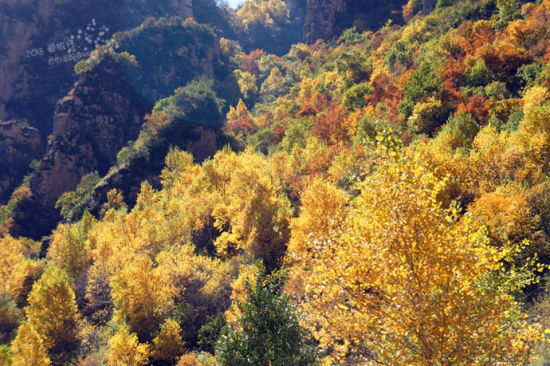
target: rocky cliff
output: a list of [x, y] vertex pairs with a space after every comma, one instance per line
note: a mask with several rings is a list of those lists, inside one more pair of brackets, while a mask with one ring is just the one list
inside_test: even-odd
[[344, 29], [356, 26], [360, 31], [367, 30], [376, 30], [390, 19], [395, 23], [399, 23], [402, 21], [401, 14], [401, 8], [408, 1], [404, 0], [391, 0], [387, 1], [367, 0], [307, 0], [305, 7], [304, 36], [304, 41], [308, 43], [312, 43], [319, 39], [323, 39], [328, 40], [338, 36]]
[[304, 27], [304, 39], [307, 43], [311, 43], [319, 39], [327, 39], [333, 37], [337, 13], [341, 13], [346, 11], [346, 0], [309, 0], [307, 3]]
[[33, 159], [38, 159], [43, 151], [40, 136], [38, 130], [29, 126], [25, 121], [19, 120], [7, 122], [0, 122], [0, 201], [6, 201], [15, 187], [17, 186], [23, 177], [29, 170], [29, 165]]
[[169, 20], [150, 21], [134, 30], [118, 36], [121, 51], [125, 52], [126, 57], [111, 50], [104, 54], [95, 54], [81, 65], [84, 70], [73, 89], [57, 103], [53, 120], [53, 132], [49, 140], [46, 154], [30, 179], [31, 199], [20, 207], [20, 215], [16, 222], [17, 234], [37, 238], [49, 232], [59, 220], [59, 214], [54, 205], [62, 193], [74, 190], [83, 176], [93, 172], [103, 175], [117, 160], [117, 153], [131, 140], [137, 139], [145, 114], [150, 112], [154, 102], [173, 93], [174, 89], [186, 84], [197, 76], [216, 77], [222, 79], [226, 76], [218, 63], [223, 63], [216, 36], [207, 26], [184, 22], [179, 17]]
[[57, 199], [62, 193], [75, 187], [83, 175], [96, 171], [105, 171], [116, 159], [116, 153], [127, 141], [136, 137], [139, 131], [142, 117], [150, 107], [135, 94], [119, 64], [107, 58], [99, 68], [83, 75], [73, 90], [56, 105], [53, 133], [49, 141], [47, 152], [29, 181], [32, 194], [31, 203], [25, 205], [26, 214], [21, 215], [20, 220], [17, 224], [21, 229], [21, 234], [37, 237], [48, 231], [57, 220], [58, 214], [54, 207]]
[[83, 58], [98, 44], [105, 44], [114, 32], [132, 28], [140, 24], [149, 16], [180, 16], [184, 18], [193, 16], [193, 0], [22, 0], [0, 0], [0, 121], [15, 118], [24, 118], [40, 130], [43, 137], [51, 133], [53, 111], [57, 101], [69, 91], [76, 80], [73, 71], [74, 63]]

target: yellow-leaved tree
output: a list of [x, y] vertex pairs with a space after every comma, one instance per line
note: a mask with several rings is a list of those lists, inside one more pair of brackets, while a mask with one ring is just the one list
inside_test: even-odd
[[[289, 247], [291, 259], [297, 261], [293, 271], [299, 273], [304, 282], [301, 306], [305, 315], [305, 321], [321, 344], [329, 350], [328, 362], [348, 361], [355, 364], [424, 365], [524, 364], [530, 358], [533, 344], [541, 337], [540, 327], [527, 323], [514, 299], [507, 291], [513, 277], [504, 269], [503, 260], [510, 255], [511, 249], [490, 246], [485, 229], [474, 224], [471, 215], [460, 216], [457, 206], [442, 207], [437, 195], [445, 189], [446, 180], [438, 179], [430, 169], [416, 157], [408, 157], [392, 148], [376, 161], [374, 172], [358, 184], [359, 196], [349, 204], [345, 217], [341, 218], [343, 195], [319, 183], [312, 185], [305, 194], [301, 217], [294, 221], [293, 244]], [[315, 216], [326, 222], [325, 206], [334, 212], [341, 225], [325, 230], [313, 226]]]
[[54, 232], [52, 236], [52, 242], [48, 250], [48, 261], [58, 267], [68, 274], [70, 279], [74, 281], [86, 265], [86, 255], [88, 251], [87, 238], [87, 233], [95, 223], [95, 218], [89, 213], [85, 213], [81, 221], [75, 224], [70, 225], [60, 224]]
[[240, 24], [239, 24], [242, 28], [247, 29], [252, 25], [262, 25], [266, 27], [270, 27], [276, 22], [283, 22], [289, 19], [289, 11], [285, 2], [281, 0], [246, 0], [236, 13], [236, 17]]
[[132, 331], [136, 333], [142, 339], [150, 339], [173, 306], [173, 297], [175, 293], [175, 289], [171, 280], [164, 268], [160, 267], [154, 268], [151, 259], [144, 255], [139, 255], [135, 260], [127, 265], [111, 279], [111, 295], [114, 301], [115, 307], [114, 318], [119, 321], [127, 321]]
[[69, 283], [68, 275], [63, 271], [57, 267], [49, 265], [39, 280], [34, 284], [28, 299], [29, 304], [25, 309], [27, 318], [42, 340], [47, 350], [53, 354], [69, 353], [75, 350], [79, 344], [79, 329], [80, 319], [74, 293]]
[[149, 349], [148, 345], [139, 343], [137, 335], [130, 332], [128, 325], [123, 324], [115, 334], [108, 340], [109, 352], [107, 356], [109, 366], [140, 366], [148, 364]]
[[172, 365], [174, 365], [179, 357], [185, 352], [185, 344], [182, 338], [182, 330], [179, 324], [174, 319], [167, 319], [161, 326], [159, 333], [153, 340], [153, 350], [151, 355], [154, 360], [160, 361], [164, 361]]
[[0, 294], [10, 293], [11, 288], [10, 287], [12, 277], [14, 277], [15, 268], [23, 263], [24, 259], [24, 256], [22, 252], [21, 245], [18, 241], [10, 236], [7, 236], [0, 240]]
[[10, 346], [13, 353], [13, 366], [50, 366], [51, 362], [44, 346], [42, 340], [38, 334], [28, 322], [24, 322], [19, 328], [16, 337]]

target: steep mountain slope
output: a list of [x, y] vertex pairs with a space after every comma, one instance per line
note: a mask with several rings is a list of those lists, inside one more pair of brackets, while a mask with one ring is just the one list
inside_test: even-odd
[[[75, 67], [80, 76], [72, 91], [57, 103], [54, 136], [49, 142], [47, 155], [0, 213], [0, 363], [111, 365], [419, 365], [544, 365], [550, 358], [550, 1], [493, 0], [380, 2], [330, 1], [293, 2], [296, 8], [323, 5], [322, 21], [331, 23], [326, 38], [294, 44], [284, 56], [251, 47], [260, 40], [276, 39], [292, 21], [280, 0], [248, 1], [232, 18], [236, 38], [187, 18], [150, 19], [134, 29], [119, 34]], [[401, 8], [402, 22], [386, 22], [389, 7]], [[372, 10], [382, 27], [371, 31], [365, 22]], [[52, 207], [57, 200], [61, 218]], [[38, 242], [18, 235], [32, 235]]]
[[86, 57], [96, 44], [104, 44], [114, 32], [130, 29], [140, 24], [149, 16], [182, 16], [183, 18], [193, 16], [191, 0], [174, 0], [159, 2], [144, 0], [93, 1], [85, 0], [69, 1], [63, 0], [41, 1], [23, 1], [1, 0], [0, 5], [1, 30], [0, 77], [0, 119], [25, 118], [45, 136], [51, 132], [53, 111], [56, 102], [70, 90], [75, 80], [72, 67], [78, 60]]
[[[77, 70], [82, 69], [79, 80], [69, 94], [58, 102], [54, 116], [54, 126], [45, 157], [31, 176], [30, 189], [34, 194], [15, 223], [24, 235], [39, 238], [54, 227], [59, 218], [54, 206], [61, 194], [75, 189], [81, 178], [90, 173], [104, 174], [116, 162], [117, 154], [129, 141], [137, 138], [145, 115], [158, 99], [169, 96], [173, 90], [199, 76], [226, 80], [230, 75], [223, 65], [224, 59], [219, 50], [217, 38], [208, 26], [186, 23], [180, 18], [170, 20], [150, 21], [135, 30], [117, 36], [120, 54], [114, 53], [114, 48], [106, 48], [96, 51], [90, 59], [77, 65]], [[34, 217], [33, 212], [48, 213], [38, 218]]]

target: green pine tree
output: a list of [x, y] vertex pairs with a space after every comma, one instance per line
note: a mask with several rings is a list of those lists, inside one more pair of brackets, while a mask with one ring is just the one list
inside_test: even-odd
[[287, 366], [294, 365], [316, 365], [319, 355], [317, 348], [307, 343], [308, 336], [306, 330], [299, 325], [295, 307], [291, 302], [288, 295], [281, 293], [281, 279], [272, 277], [262, 281], [258, 281], [254, 288], [247, 282], [247, 292], [248, 296], [246, 302], [238, 305], [243, 316], [239, 318], [238, 323], [224, 329], [217, 345], [218, 358], [222, 365], [232, 366], [257, 365]]

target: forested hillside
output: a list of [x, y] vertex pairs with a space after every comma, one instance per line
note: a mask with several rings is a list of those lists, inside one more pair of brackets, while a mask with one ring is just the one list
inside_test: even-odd
[[241, 7], [192, 5], [192, 17], [152, 17], [119, 32], [73, 66], [76, 83], [54, 107], [52, 135], [44, 140], [31, 120], [0, 123], [0, 151], [10, 158], [0, 164], [0, 180], [20, 174], [0, 187], [12, 193], [0, 209], [0, 365], [158, 366], [171, 365], [547, 365], [550, 358], [550, 0], [451, 0], [398, 2], [246, 0]]

